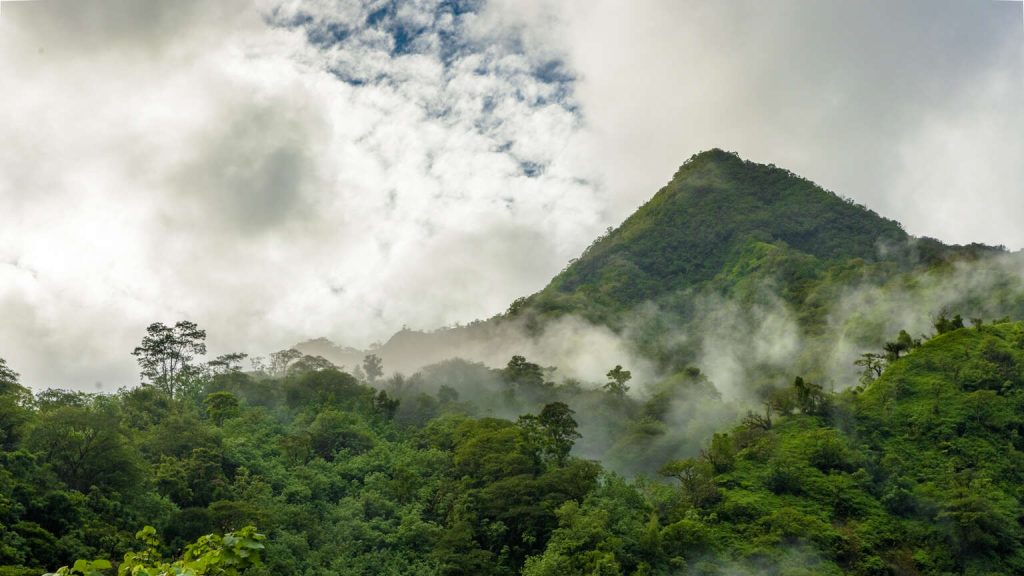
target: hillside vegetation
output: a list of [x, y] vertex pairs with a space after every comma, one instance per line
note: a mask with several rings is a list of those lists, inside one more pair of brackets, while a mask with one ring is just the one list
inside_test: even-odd
[[[514, 303], [503, 316], [434, 334], [405, 331], [373, 352], [339, 348], [324, 339], [250, 360], [238, 352], [204, 361], [206, 332], [190, 321], [151, 324], [135, 351], [142, 384], [106, 394], [30, 389], [13, 368], [0, 358], [0, 576], [78, 575], [467, 575], [526, 576], [829, 575], [987, 575], [1024, 573], [1024, 323], [1024, 269], [1019, 255], [980, 245], [954, 246], [910, 237], [896, 224], [780, 169], [715, 150], [694, 156], [654, 198], [616, 230], [601, 238], [539, 293]], [[586, 351], [606, 378], [586, 380], [522, 354], [521, 344], [538, 352], [589, 329], [627, 349], [643, 370], [599, 349]], [[389, 371], [388, 351], [431, 349], [423, 358], [449, 353], [467, 340], [503, 355], [498, 368], [452, 356], [406, 375]], [[348, 370], [325, 356], [343, 354]]]
[[[744, 313], [757, 308], [748, 322], [762, 322], [764, 314], [792, 316], [793, 329], [807, 334], [816, 350], [802, 358], [786, 359], [793, 373], [814, 374], [818, 379], [846, 384], [829, 359], [840, 352], [830, 348], [843, 339], [858, 349], [879, 346], [898, 329], [926, 329], [929, 319], [944, 310], [955, 310], [967, 316], [1024, 317], [1021, 255], [1008, 255], [1003, 248], [980, 245], [950, 246], [930, 238], [912, 238], [896, 223], [781, 168], [747, 161], [718, 149], [694, 155], [678, 169], [671, 181], [624, 222], [598, 239], [539, 292], [514, 301], [507, 312], [487, 321], [429, 332], [403, 330], [372, 351], [344, 349], [321, 340], [298, 346], [307, 353], [324, 355], [338, 364], [351, 365], [368, 352], [381, 356], [387, 364], [409, 372], [456, 355], [495, 364], [506, 359], [495, 355], [518, 332], [537, 338], [561, 319], [572, 318], [614, 330], [637, 355], [654, 361], [662, 373], [670, 374], [702, 361], [704, 341], [692, 334], [706, 332], [726, 303]], [[878, 296], [867, 308], [851, 312], [850, 299], [874, 290]], [[912, 327], [904, 324], [909, 318], [919, 323]]]
[[736, 268], [774, 260], [776, 269], [792, 268], [793, 280], [812, 278], [833, 265], [853, 260], [876, 261], [879, 246], [902, 247], [909, 238], [899, 224], [827, 191], [783, 169], [742, 160], [736, 155], [716, 149], [695, 155], [680, 168], [669, 183], [621, 225], [593, 243], [583, 255], [560, 274], [530, 303], [542, 312], [579, 311], [602, 318], [617, 311], [681, 290], [702, 286]]
[[[660, 477], [628, 481], [570, 453], [579, 433], [571, 405], [618, 407], [634, 429], [658, 425], [663, 394], [640, 405], [623, 395], [614, 371], [604, 391], [592, 392], [544, 383], [539, 367], [517, 357], [495, 374], [510, 401], [538, 407], [514, 420], [479, 416], [448, 387], [432, 397], [406, 391], [401, 401], [333, 368], [297, 365], [284, 375], [255, 376], [232, 370], [202, 378], [199, 386], [144, 386], [109, 396], [56, 391], [30, 396], [6, 368], [2, 398], [4, 430], [0, 488], [1, 574], [37, 574], [83, 557], [118, 561], [137, 546], [132, 535], [144, 524], [156, 525], [165, 542], [153, 548], [169, 555], [204, 534], [259, 527], [266, 536], [263, 563], [246, 568], [245, 574], [833, 574], [1009, 574], [1024, 570], [1024, 534], [1020, 525], [1024, 467], [1024, 324], [1001, 323], [967, 328], [944, 327], [947, 333], [897, 349], [881, 376], [857, 389], [834, 395], [803, 379], [773, 392], [759, 411], [749, 413], [736, 428], [713, 436], [695, 457], [661, 462]], [[694, 370], [673, 386], [706, 387]], [[401, 382], [388, 387], [401, 397]]]

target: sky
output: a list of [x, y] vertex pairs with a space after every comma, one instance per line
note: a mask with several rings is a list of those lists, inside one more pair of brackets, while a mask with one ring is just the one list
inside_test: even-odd
[[191, 319], [207, 330], [211, 353], [242, 351], [259, 356], [320, 335], [353, 347], [383, 340], [403, 326], [428, 329], [494, 316], [517, 297], [537, 291], [608, 226], [617, 225], [668, 181], [679, 165], [695, 152], [718, 146], [749, 159], [783, 166], [903, 224], [909, 232], [956, 243], [981, 242], [1024, 248], [1024, 5], [996, 0], [549, 1], [537, 0], [218, 0], [40, 0], [0, 3], [0, 355], [35, 389], [53, 386], [110, 391], [139, 379], [131, 353], [150, 323]]

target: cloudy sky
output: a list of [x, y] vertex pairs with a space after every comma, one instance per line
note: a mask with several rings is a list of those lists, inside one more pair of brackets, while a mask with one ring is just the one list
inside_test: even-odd
[[750, 159], [782, 165], [905, 224], [909, 232], [947, 240], [1024, 246], [1024, 19], [1021, 3], [992, 0], [715, 0], [617, 1], [453, 0], [365, 1], [41, 0], [0, 5], [0, 353], [29, 385], [111, 389], [136, 381], [132, 350], [149, 322], [190, 318], [208, 330], [212, 353], [239, 350], [261, 355], [309, 337], [324, 336], [357, 347], [385, 337], [402, 326], [428, 328], [492, 316], [516, 297], [536, 291], [607, 226], [616, 225], [664, 184], [687, 157], [710, 146], [733, 150]]

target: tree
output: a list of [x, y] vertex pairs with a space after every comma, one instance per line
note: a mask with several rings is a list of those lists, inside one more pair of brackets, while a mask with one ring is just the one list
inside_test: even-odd
[[197, 368], [191, 364], [195, 357], [206, 354], [206, 332], [190, 321], [179, 321], [172, 328], [161, 323], [153, 323], [147, 329], [147, 334], [140, 345], [133, 350], [132, 355], [136, 356], [141, 369], [140, 376], [172, 396], [180, 395], [184, 385], [200, 373]]
[[32, 396], [30, 391], [19, 383], [19, 375], [7, 366], [6, 361], [0, 357], [0, 448], [12, 449], [19, 438], [21, 428], [29, 420], [30, 414], [29, 406], [32, 402]]
[[136, 453], [131, 447], [127, 433], [121, 426], [118, 415], [111, 405], [92, 406], [61, 406], [40, 415], [29, 434], [27, 446], [40, 454], [61, 480], [71, 488], [87, 494], [92, 486], [115, 491], [136, 489], [140, 471]]
[[818, 414], [824, 410], [827, 399], [822, 389], [821, 385], [805, 381], [802, 377], [796, 377], [793, 385], [796, 395], [797, 406], [803, 414]]
[[291, 374], [320, 371], [334, 369], [338, 369], [335, 365], [321, 356], [304, 355], [292, 364], [286, 371]]
[[[913, 339], [906, 330], [901, 330], [898, 335], [895, 341], [885, 343], [884, 348], [887, 361], [894, 361], [899, 359], [901, 354], [912, 350], [921, 346], [921, 341]], [[962, 320], [959, 325], [962, 327]]]
[[723, 473], [731, 470], [735, 462], [736, 450], [732, 440], [727, 433], [714, 433], [708, 449], [701, 449], [700, 454], [701, 458], [711, 465], [713, 472], [718, 473]]
[[216, 392], [208, 395], [204, 398], [203, 403], [209, 416], [217, 426], [221, 426], [224, 420], [237, 415], [239, 407], [239, 402], [237, 397], [233, 394], [229, 392]]
[[258, 375], [263, 376], [267, 375], [267, 367], [265, 359], [262, 357], [254, 357], [250, 359], [250, 364], [252, 372]]
[[443, 405], [457, 402], [459, 398], [459, 392], [453, 387], [444, 384], [440, 386], [437, 395], [438, 401]]
[[916, 340], [905, 330], [900, 330], [896, 341], [907, 351], [920, 347], [921, 343], [921, 340]]
[[691, 505], [698, 507], [718, 499], [718, 490], [714, 480], [714, 471], [708, 462], [692, 459], [671, 461], [659, 470], [659, 474], [678, 479], [685, 494]]
[[0, 394], [8, 394], [18, 389], [22, 388], [19, 383], [19, 374], [7, 366], [7, 361], [0, 357]]
[[863, 372], [861, 378], [862, 383], [866, 384], [881, 376], [886, 364], [886, 358], [884, 354], [872, 353], [862, 353], [860, 358], [854, 362], [855, 365], [863, 367]]
[[742, 420], [742, 426], [748, 430], [761, 430], [766, 431], [771, 430], [773, 423], [772, 418], [773, 404], [770, 400], [763, 403], [765, 409], [764, 416], [749, 409]]
[[519, 297], [512, 301], [507, 310], [506, 315], [510, 317], [514, 317], [520, 314], [525, 308], [527, 304], [527, 297]]
[[339, 451], [345, 450], [352, 454], [364, 453], [374, 447], [375, 441], [371, 431], [363, 421], [352, 413], [329, 410], [321, 411], [306, 430], [312, 452], [327, 461], [332, 461]]
[[574, 444], [575, 440], [581, 437], [577, 430], [578, 425], [573, 417], [574, 411], [562, 402], [552, 402], [543, 407], [538, 417], [538, 422], [542, 428], [545, 435], [546, 444], [545, 451], [552, 456], [560, 466], [564, 464]]
[[946, 314], [944, 311], [933, 323], [936, 330], [937, 334], [943, 334], [958, 329], [963, 328], [964, 326], [962, 317], [958, 314], [951, 319], [947, 318]]
[[504, 379], [508, 384], [525, 388], [541, 388], [544, 384], [544, 376], [542, 368], [537, 364], [528, 362], [524, 356], [518, 355], [514, 355], [502, 371], [502, 375]]
[[613, 394], [620, 397], [624, 396], [630, 387], [626, 384], [631, 378], [631, 372], [623, 369], [621, 365], [617, 365], [606, 374], [610, 381], [604, 385], [604, 389]]
[[225, 374], [241, 372], [241, 361], [249, 356], [244, 353], [231, 353], [218, 356], [207, 364], [214, 374]]
[[275, 376], [282, 376], [286, 374], [290, 363], [303, 357], [303, 353], [295, 349], [289, 349], [276, 352], [270, 354], [270, 373]]
[[391, 420], [394, 416], [400, 404], [399, 400], [395, 398], [390, 398], [386, 391], [382, 390], [374, 397], [373, 403], [374, 409], [384, 416], [386, 420]]
[[375, 383], [378, 378], [383, 375], [383, 364], [382, 359], [375, 354], [372, 354], [365, 356], [362, 365], [363, 369], [367, 378], [370, 383]]
[[893, 342], [885, 342], [884, 348], [888, 361], [894, 361], [899, 359], [901, 353], [907, 350], [905, 344], [898, 341]]

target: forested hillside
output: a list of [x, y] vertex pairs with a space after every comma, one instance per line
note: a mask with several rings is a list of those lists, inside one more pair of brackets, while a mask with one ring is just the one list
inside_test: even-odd
[[[229, 361], [215, 364], [216, 372], [178, 372], [172, 379], [106, 396], [51, 390], [32, 396], [5, 364], [2, 379], [3, 464], [0, 481], [3, 574], [38, 574], [81, 558], [117, 561], [142, 546], [132, 535], [144, 525], [155, 525], [163, 543], [152, 548], [169, 556], [205, 534], [260, 528], [263, 563], [243, 570], [247, 574], [887, 574], [1015, 573], [1023, 569], [1021, 514], [1024, 413], [1024, 325], [1017, 323], [963, 325], [959, 319], [939, 319], [936, 335], [922, 343], [901, 335], [886, 353], [868, 351], [864, 385], [835, 395], [804, 379], [776, 389], [736, 427], [714, 435], [692, 458], [661, 461], [657, 475], [630, 480], [571, 454], [579, 433], [572, 405], [616, 411], [635, 429], [657, 424], [670, 390], [641, 404], [627, 396], [629, 373], [613, 369], [599, 392], [545, 383], [540, 367], [518, 356], [493, 374], [508, 402], [530, 408], [514, 419], [483, 416], [450, 385], [429, 396], [393, 379], [376, 389], [313, 358], [296, 358], [276, 374], [245, 374]], [[678, 387], [692, 390], [708, 386], [695, 368]]]
[[[238, 352], [206, 360], [206, 331], [192, 322], [153, 323], [133, 352], [142, 382], [108, 394], [34, 388], [0, 359], [0, 576], [69, 574], [424, 575], [626, 576], [855, 574], [860, 576], [1024, 573], [1024, 323], [1024, 270], [1020, 255], [981, 245], [953, 246], [908, 236], [900, 226], [783, 170], [715, 150], [694, 156], [646, 206], [592, 246], [539, 293], [517, 301], [500, 317], [443, 332], [434, 353], [452, 356], [403, 375], [389, 365], [387, 345], [370, 351], [343, 350], [345, 367], [332, 362], [330, 342], [317, 341], [254, 359]], [[586, 331], [610, 346], [593, 351], [559, 346]], [[404, 332], [391, 345], [411, 350], [437, 335]], [[498, 363], [457, 358], [459, 350], [487, 350]], [[605, 377], [585, 378], [570, 369], [585, 363]]]
[[692, 364], [707, 364], [704, 334], [723, 324], [763, 324], [767, 316], [779, 320], [814, 348], [813, 354], [788, 355], [782, 362], [788, 372], [813, 373], [820, 380], [846, 386], [848, 364], [859, 349], [879, 346], [898, 329], [923, 331], [941, 310], [954, 310], [967, 316], [1024, 317], [1021, 255], [981, 244], [951, 246], [929, 238], [910, 237], [899, 224], [784, 169], [740, 159], [736, 154], [715, 149], [694, 155], [679, 168], [669, 183], [620, 225], [598, 239], [539, 292], [514, 301], [506, 312], [488, 320], [426, 332], [404, 329], [369, 351], [340, 347], [322, 338], [296, 346], [306, 353], [323, 356], [340, 365], [353, 366], [368, 352], [380, 356], [391, 368], [407, 372], [456, 356], [500, 366], [508, 357], [507, 343], [540, 342], [533, 350], [542, 363], [568, 368], [566, 354], [557, 352], [558, 322], [567, 320], [613, 330], [636, 356], [655, 362], [660, 374], [674, 373]]
[[812, 276], [831, 265], [854, 259], [879, 260], [878, 245], [905, 246], [908, 236], [898, 224], [824, 190], [786, 170], [742, 160], [738, 156], [718, 149], [696, 154], [679, 169], [670, 182], [620, 226], [594, 242], [584, 255], [557, 276], [532, 304], [545, 313], [564, 310], [605, 317], [645, 301], [652, 300], [673, 292], [706, 284], [752, 256], [750, 251], [759, 245], [774, 245], [790, 251], [804, 266], [795, 273]]

